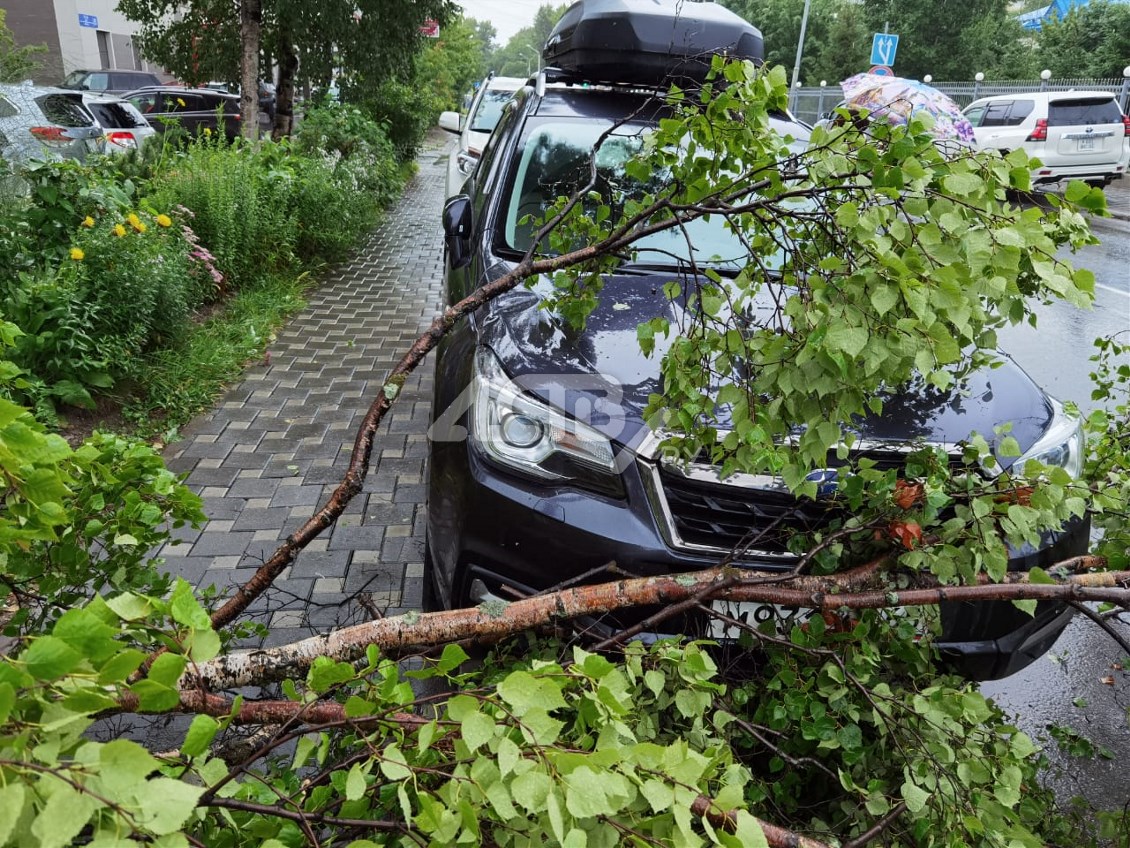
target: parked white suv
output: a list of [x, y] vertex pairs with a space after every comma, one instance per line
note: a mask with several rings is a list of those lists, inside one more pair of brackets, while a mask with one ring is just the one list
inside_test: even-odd
[[1006, 152], [1022, 148], [1030, 155], [1043, 163], [1033, 171], [1033, 184], [1050, 183], [1065, 179], [1082, 179], [1093, 185], [1105, 185], [1124, 176], [1130, 163], [1130, 118], [1123, 115], [1113, 94], [1095, 91], [1068, 91], [1064, 92], [1032, 92], [991, 96], [976, 100], [963, 111], [973, 126], [978, 147]]
[[486, 143], [502, 114], [502, 108], [515, 92], [525, 85], [525, 79], [490, 75], [479, 85], [465, 117], [454, 111], [442, 112], [438, 126], [448, 131], [459, 135], [459, 145], [451, 155], [447, 170], [446, 193], [448, 197], [458, 193], [477, 162]]

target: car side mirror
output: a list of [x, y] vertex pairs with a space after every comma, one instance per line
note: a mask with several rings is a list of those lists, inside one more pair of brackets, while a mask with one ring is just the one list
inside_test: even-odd
[[471, 263], [470, 241], [472, 232], [472, 207], [470, 198], [466, 195], [457, 195], [446, 202], [443, 210], [442, 221], [449, 260], [453, 269], [465, 267]]
[[440, 128], [456, 134], [461, 133], [461, 122], [459, 113], [452, 111], [445, 111], [440, 114], [439, 123]]

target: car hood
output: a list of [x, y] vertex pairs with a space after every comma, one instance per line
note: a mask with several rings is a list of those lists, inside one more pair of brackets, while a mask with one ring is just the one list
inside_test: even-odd
[[[639, 349], [636, 327], [657, 315], [667, 317], [674, 329], [685, 316], [684, 304], [667, 299], [662, 287], [673, 279], [669, 274], [629, 274], [608, 277], [599, 303], [582, 332], [574, 332], [561, 318], [537, 306], [549, 288], [520, 289], [507, 293], [486, 306], [477, 314], [480, 341], [495, 352], [510, 377], [527, 391], [592, 426], [619, 444], [637, 448], [651, 432], [644, 422], [643, 411], [650, 395], [661, 392], [660, 363], [666, 345], [657, 337], [655, 354], [648, 358]], [[885, 397], [883, 414], [862, 419], [857, 425], [862, 438], [900, 442], [926, 442], [953, 445], [977, 432], [993, 443], [996, 428], [1008, 424], [1022, 451], [1031, 447], [1049, 426], [1053, 413], [1050, 401], [1025, 372], [1003, 353], [998, 367], [974, 372], [960, 385], [943, 392], [916, 379], [903, 390]]]

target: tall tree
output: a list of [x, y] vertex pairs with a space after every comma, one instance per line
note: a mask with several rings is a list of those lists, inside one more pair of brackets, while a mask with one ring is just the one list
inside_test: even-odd
[[[806, 30], [799, 78], [803, 83], [813, 84], [821, 79], [837, 82], [855, 73], [866, 70], [870, 35], [859, 5], [851, 0], [812, 0]], [[805, 0], [722, 0], [723, 4], [759, 28], [765, 38], [765, 62], [790, 68], [795, 64]]]
[[[342, 74], [346, 88], [363, 89], [387, 79], [411, 80], [421, 42], [420, 26], [429, 18], [445, 25], [459, 13], [454, 0], [321, 0], [317, 4], [299, 0], [261, 0], [261, 47], [279, 63], [278, 122], [287, 123], [293, 110], [294, 82], [302, 80], [321, 85]], [[119, 11], [142, 26], [139, 38], [144, 54], [186, 80], [236, 79], [242, 51], [239, 6], [225, 0], [120, 0]]]
[[864, 17], [872, 31], [881, 32], [886, 28], [900, 36], [894, 71], [901, 76], [920, 77], [929, 73], [936, 79], [967, 79], [991, 66], [1002, 45], [1001, 39], [1014, 40], [1021, 36], [1019, 25], [1009, 26], [1015, 22], [1007, 0], [935, 0], [927, 3], [920, 0], [863, 0]]
[[0, 7], [0, 82], [15, 82], [31, 76], [40, 65], [39, 55], [48, 52], [45, 45], [17, 45], [13, 34], [6, 25], [6, 11]]
[[545, 4], [538, 8], [533, 25], [518, 31], [504, 46], [494, 53], [490, 60], [493, 69], [500, 75], [520, 77], [525, 76], [538, 67], [543, 46], [553, 28], [568, 7], [567, 2], [559, 5]]
[[444, 108], [453, 109], [457, 108], [462, 94], [485, 75], [487, 49], [476, 21], [472, 19], [460, 19], [444, 27], [439, 38], [425, 49], [421, 58], [420, 77], [432, 89]]
[[262, 20], [261, 0], [241, 0], [240, 9], [241, 39], [241, 57], [240, 66], [241, 94], [242, 133], [245, 138], [254, 139], [258, 134], [258, 108], [260, 39]]
[[1130, 61], [1130, 5], [1110, 3], [1105, 0], [1096, 0], [1088, 5], [1073, 8], [1064, 19], [1048, 21], [1044, 24], [1039, 37], [1039, 57], [1044, 66], [1052, 71], [1056, 78], [1121, 78], [1124, 68]]

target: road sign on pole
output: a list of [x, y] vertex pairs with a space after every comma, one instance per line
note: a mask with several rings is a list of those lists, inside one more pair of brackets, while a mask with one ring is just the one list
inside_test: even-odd
[[890, 67], [894, 65], [898, 45], [899, 35], [891, 33], [874, 33], [870, 59], [870, 64]]

